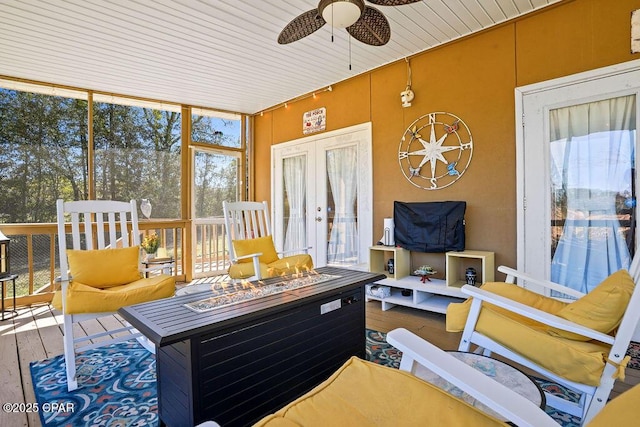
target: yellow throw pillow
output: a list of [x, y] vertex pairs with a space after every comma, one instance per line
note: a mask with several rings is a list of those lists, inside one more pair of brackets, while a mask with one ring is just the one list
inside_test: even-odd
[[[618, 327], [625, 312], [635, 286], [632, 278], [627, 270], [620, 270], [608, 277], [589, 293], [572, 303], [561, 309], [557, 314], [560, 317], [606, 334]], [[550, 328], [550, 334], [581, 341], [590, 341], [587, 337], [554, 328]]]
[[[235, 253], [237, 257], [258, 253], [262, 254], [259, 258], [262, 263], [268, 264], [278, 260], [279, 259], [274, 246], [272, 236], [266, 236], [258, 238], [242, 240], [233, 240], [232, 242]], [[251, 257], [246, 259], [239, 260], [240, 263], [249, 262], [253, 262]]]
[[139, 269], [139, 246], [113, 249], [89, 250], [67, 250], [67, 255], [70, 273], [73, 281], [77, 281], [86, 285], [98, 288], [107, 288], [127, 284], [140, 279], [141, 275]]

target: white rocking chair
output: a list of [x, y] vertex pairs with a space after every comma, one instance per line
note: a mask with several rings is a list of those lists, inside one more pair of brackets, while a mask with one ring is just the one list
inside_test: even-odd
[[[75, 390], [78, 386], [76, 375], [76, 353], [138, 337], [142, 344], [145, 338], [136, 330], [128, 326], [87, 336], [74, 336], [74, 324], [87, 320], [114, 314], [119, 307], [171, 296], [175, 290], [175, 277], [163, 274], [144, 279], [141, 274], [148, 271], [163, 269], [163, 264], [149, 269], [141, 268], [139, 243], [140, 237], [135, 199], [129, 202], [109, 201], [67, 201], [57, 200], [58, 241], [61, 289], [57, 291], [52, 304], [63, 311], [64, 350], [68, 391]], [[71, 221], [71, 244], [68, 248], [65, 218], [69, 214]], [[117, 337], [90, 343], [93, 339], [117, 334]], [[87, 345], [78, 345], [89, 340]], [[130, 221], [131, 231], [127, 228]], [[90, 283], [96, 280], [100, 283]]]
[[[545, 311], [484, 289], [466, 285], [461, 288], [463, 292], [473, 298], [459, 346], [459, 351], [469, 351], [471, 344], [476, 344], [485, 355], [496, 353], [529, 368], [570, 389], [582, 394], [581, 402], [574, 404], [552, 395], [547, 395], [547, 404], [570, 414], [582, 417], [582, 425], [587, 424], [606, 404], [616, 378], [624, 379], [624, 370], [628, 359], [625, 354], [640, 318], [640, 256], [636, 254], [629, 271], [634, 285], [628, 304], [619, 310], [623, 315], [618, 327], [609, 332], [603, 332], [566, 319], [566, 309], [560, 318], [556, 312]], [[565, 373], [560, 375], [556, 364], [552, 369], [549, 364], [557, 361], [557, 355], [553, 362], [541, 355], [544, 345], [513, 332], [513, 328], [527, 328], [551, 345], [557, 344], [570, 351], [577, 349], [575, 353], [567, 353], [579, 357], [581, 352], [585, 353], [601, 371], [597, 386], [566, 378], [567, 372], [573, 372], [587, 364], [572, 358], [572, 365], [564, 364]], [[579, 299], [568, 304], [567, 308], [577, 303], [585, 294], [548, 281], [541, 281], [506, 267], [500, 267], [499, 271], [507, 274], [507, 283], [514, 283], [516, 279], [538, 285]], [[486, 316], [499, 316], [503, 335], [487, 328], [489, 318], [496, 322], [492, 317], [484, 317], [483, 327], [478, 325], [480, 317], [486, 309]], [[530, 320], [523, 322], [496, 313], [501, 308]], [[531, 351], [523, 352], [524, 341], [530, 342]], [[599, 365], [597, 359], [601, 347], [603, 359]], [[526, 296], [530, 291], [521, 288], [516, 290]], [[540, 295], [536, 294], [545, 303], [553, 302]], [[536, 322], [532, 327], [527, 326], [532, 320]], [[579, 310], [577, 305], [569, 310]], [[597, 376], [599, 371], [595, 370], [593, 376]], [[613, 295], [613, 290], [606, 295]], [[595, 351], [593, 346], [599, 346]], [[447, 317], [451, 314], [448, 310]]]
[[[271, 227], [267, 202], [229, 202], [223, 201], [223, 206], [229, 257], [232, 265], [229, 270], [229, 276], [233, 279], [258, 280], [269, 277], [293, 273], [297, 270], [309, 270], [313, 268], [313, 263], [311, 256], [307, 253], [310, 247], [300, 248], [284, 252], [276, 252], [271, 233]], [[294, 255], [284, 256], [292, 253], [298, 253]]]

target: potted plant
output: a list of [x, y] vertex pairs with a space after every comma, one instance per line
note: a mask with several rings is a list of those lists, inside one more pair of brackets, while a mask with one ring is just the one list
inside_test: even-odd
[[159, 246], [159, 236], [154, 232], [145, 236], [141, 244], [142, 249], [146, 252], [148, 260], [154, 258]]

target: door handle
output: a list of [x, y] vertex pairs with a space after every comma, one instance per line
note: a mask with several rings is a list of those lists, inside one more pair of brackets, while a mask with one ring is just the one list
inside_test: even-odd
[[319, 216], [315, 218], [316, 222], [320, 222], [322, 221], [322, 217]]

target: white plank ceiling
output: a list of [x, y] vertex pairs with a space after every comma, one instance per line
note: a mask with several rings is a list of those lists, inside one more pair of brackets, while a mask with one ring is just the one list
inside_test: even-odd
[[345, 30], [334, 30], [335, 41], [331, 43], [331, 27], [326, 25], [314, 34], [288, 45], [279, 45], [276, 40], [282, 28], [297, 15], [317, 7], [317, 0], [0, 0], [0, 75], [99, 91], [251, 114], [364, 72], [556, 3], [561, 0], [426, 0], [410, 5], [391, 7], [376, 6], [390, 20], [392, 40], [383, 47], [371, 47], [351, 39], [351, 60], [349, 56], [349, 38]]

